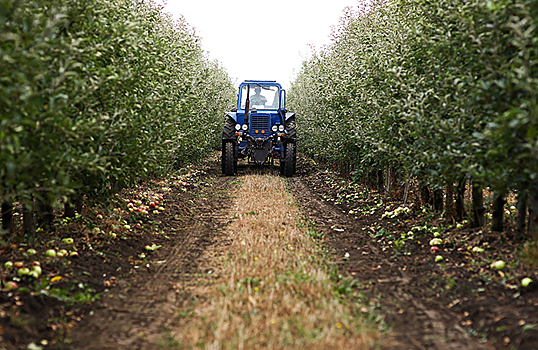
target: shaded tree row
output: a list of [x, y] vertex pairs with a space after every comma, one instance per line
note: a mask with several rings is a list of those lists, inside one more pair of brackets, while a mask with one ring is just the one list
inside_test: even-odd
[[[369, 178], [390, 172], [404, 179], [415, 179], [432, 194], [436, 193], [442, 207], [443, 190], [447, 189], [452, 199], [455, 187], [470, 181], [475, 195], [475, 225], [483, 225], [483, 202], [480, 198], [481, 190], [488, 187], [495, 192], [494, 229], [502, 229], [504, 197], [511, 192], [519, 196], [519, 230], [536, 232], [538, 187], [538, 43], [538, 0], [495, 1], [477, 0], [391, 1], [347, 9], [333, 34], [332, 43], [305, 61], [289, 92], [290, 105], [301, 117], [298, 122], [305, 151], [335, 164], [346, 164], [357, 177]], [[444, 204], [452, 205], [451, 199]]]
[[11, 230], [12, 203], [19, 202], [27, 213], [24, 221], [32, 231], [31, 210], [37, 205], [40, 221], [50, 221], [53, 207], [62, 202], [68, 215], [85, 199], [100, 201], [113, 192], [169, 170], [172, 166], [196, 160], [209, 148], [219, 146], [216, 126], [223, 111], [231, 105], [235, 90], [226, 72], [218, 63], [209, 61], [200, 47], [199, 39], [184, 19], [175, 21], [151, 0], [76, 0], [70, 1], [0, 0], [0, 149], [0, 193], [3, 229]]

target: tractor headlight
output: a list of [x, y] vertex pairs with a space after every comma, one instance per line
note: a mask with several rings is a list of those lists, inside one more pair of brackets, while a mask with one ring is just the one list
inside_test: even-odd
[[235, 128], [238, 132], [241, 128], [241, 125], [240, 124], [236, 124], [235, 127]]
[[248, 127], [245, 123], [244, 125], [243, 123], [242, 128], [244, 131], [247, 131]]
[[279, 125], [279, 131], [283, 132], [285, 129], [284, 125]]
[[277, 125], [273, 125], [272, 127], [272, 131], [275, 132], [278, 130], [278, 126]]

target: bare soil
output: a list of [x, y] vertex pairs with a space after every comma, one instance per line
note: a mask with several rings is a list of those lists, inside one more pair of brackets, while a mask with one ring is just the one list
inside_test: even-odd
[[[355, 278], [366, 299], [392, 331], [389, 348], [408, 349], [538, 349], [538, 289], [535, 282], [525, 289], [518, 283], [523, 276], [530, 276], [536, 281], [537, 271], [520, 262], [521, 242], [515, 242], [500, 234], [482, 234], [479, 230], [466, 227], [444, 234], [449, 237], [439, 247], [444, 263], [436, 263], [428, 242], [435, 236], [430, 232], [417, 231], [413, 239], [405, 240], [404, 245], [397, 247], [395, 242], [415, 226], [425, 224], [427, 215], [411, 211], [394, 219], [383, 217], [387, 206], [394, 210], [403, 203], [389, 202], [373, 211], [381, 198], [374, 193], [369, 193], [358, 200], [338, 200], [356, 192], [347, 187], [348, 182], [316, 167], [304, 165], [299, 176], [290, 179], [290, 187], [300, 201], [305, 213], [325, 235], [326, 242], [334, 249], [334, 260], [341, 268], [341, 273]], [[502, 257], [508, 262], [516, 260], [509, 272], [492, 271], [489, 267], [490, 258]], [[472, 246], [486, 246], [486, 257], [467, 249]], [[357, 214], [349, 215], [349, 210], [354, 210]], [[385, 229], [383, 236], [378, 233]]]
[[[401, 204], [396, 202], [379, 204], [381, 198], [377, 193], [357, 189], [331, 171], [315, 164], [312, 160], [300, 157], [297, 175], [289, 179], [289, 189], [295, 195], [303, 213], [325, 237], [319, 241], [332, 249], [333, 260], [343, 274], [356, 279], [364, 314], [377, 319], [382, 330], [387, 332], [389, 349], [538, 349], [538, 276], [535, 270], [519, 263], [519, 244], [502, 235], [482, 235], [467, 227], [443, 231], [446, 243], [439, 246], [444, 262], [436, 263], [428, 242], [433, 236], [431, 230], [416, 230], [413, 239], [401, 239], [401, 234], [432, 220], [430, 214], [420, 212], [417, 207], [395, 218], [382, 217], [384, 212]], [[0, 349], [181, 349], [169, 334], [170, 326], [177, 318], [189, 317], [181, 312], [197, 297], [189, 291], [203, 272], [201, 261], [204, 251], [222, 239], [221, 233], [229, 221], [230, 200], [228, 190], [237, 178], [221, 176], [218, 158], [197, 167], [185, 183], [167, 179], [143, 185], [144, 189], [162, 197], [164, 211], [140, 216], [138, 221], [129, 222], [130, 228], [119, 228], [117, 238], [88, 231], [88, 224], [96, 221], [97, 211], [86, 210], [84, 219], [49, 234], [40, 233], [36, 256], [42, 257], [47, 248], [62, 248], [59, 238], [72, 237], [78, 256], [60, 260], [42, 260], [43, 275], [49, 282], [48, 290], [27, 277], [20, 280], [18, 291], [0, 291]], [[0, 262], [21, 260], [27, 263], [36, 258], [27, 255], [24, 243], [15, 239], [0, 250]], [[504, 271], [490, 271], [489, 262], [500, 256], [508, 263]], [[238, 176], [253, 171], [278, 173], [276, 169], [248, 169], [240, 167]], [[471, 252], [467, 246], [487, 247], [483, 257]], [[14, 271], [2, 269], [3, 284], [14, 277]], [[524, 289], [519, 282], [524, 275], [536, 281]], [[125, 191], [123, 197], [137, 199], [140, 192]], [[52, 287], [59, 291], [64, 290], [71, 300], [52, 293]], [[140, 228], [134, 228], [135, 222], [143, 222]], [[161, 247], [147, 251], [146, 246]]]

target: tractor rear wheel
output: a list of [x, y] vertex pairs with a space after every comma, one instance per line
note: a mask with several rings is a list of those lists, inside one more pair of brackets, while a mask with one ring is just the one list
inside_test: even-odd
[[282, 168], [282, 162], [281, 165], [281, 172], [284, 176], [288, 177], [292, 177], [295, 173], [296, 169], [296, 144], [291, 142], [286, 144], [285, 155], [285, 160]]
[[234, 142], [226, 142], [223, 144], [222, 155], [222, 171], [224, 175], [230, 176], [234, 175], [237, 169], [237, 161], [234, 155]]

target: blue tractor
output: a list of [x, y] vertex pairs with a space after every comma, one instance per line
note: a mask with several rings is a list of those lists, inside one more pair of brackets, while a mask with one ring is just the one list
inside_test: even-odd
[[239, 89], [237, 107], [228, 112], [222, 136], [222, 173], [229, 176], [236, 174], [238, 160], [245, 159], [249, 164], [262, 165], [273, 165], [276, 158], [279, 162], [280, 173], [287, 177], [294, 176], [296, 169], [296, 136], [295, 113], [288, 112], [285, 108], [285, 92], [280, 85], [274, 81], [247, 80], [240, 84]]

